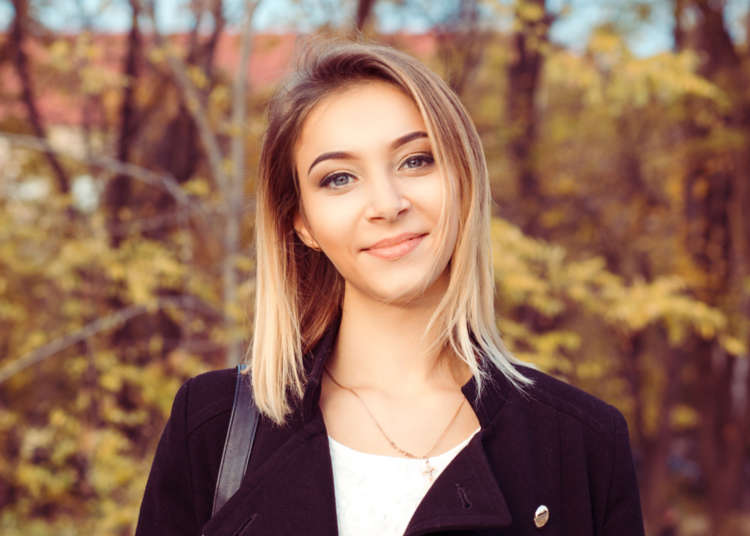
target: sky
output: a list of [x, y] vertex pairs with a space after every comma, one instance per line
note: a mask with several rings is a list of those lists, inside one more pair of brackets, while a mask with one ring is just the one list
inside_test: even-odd
[[[623, 0], [547, 0], [548, 9], [558, 14], [566, 3], [569, 10], [551, 27], [551, 39], [572, 49], [583, 49], [593, 27], [608, 21], [615, 21], [630, 28], [628, 39], [631, 49], [641, 57], [671, 49], [672, 45], [672, 20], [670, 0], [641, 0], [640, 4], [651, 5], [649, 21], [633, 25], [632, 10], [623, 7], [630, 2]], [[266, 31], [283, 31], [292, 28], [302, 31], [309, 31], [328, 17], [334, 23], [346, 24], [352, 19], [355, 2], [351, 0], [261, 0], [253, 20], [255, 29]], [[40, 11], [43, 22], [55, 30], [76, 31], [81, 29], [87, 17], [95, 29], [105, 31], [126, 31], [131, 20], [128, 2], [123, 0], [32, 0], [32, 4], [49, 6]], [[386, 32], [401, 30], [423, 32], [429, 25], [424, 16], [425, 12], [438, 19], [443, 11], [457, 0], [415, 0], [399, 3], [392, 0], [381, 0], [375, 3], [375, 14], [379, 30]], [[189, 0], [158, 0], [157, 22], [163, 32], [183, 31], [193, 25], [194, 21], [187, 7]], [[748, 8], [748, 0], [728, 0], [727, 22], [735, 38], [739, 40], [745, 39], [742, 17]], [[239, 0], [225, 0], [227, 20], [240, 21], [243, 1]], [[9, 0], [0, 0], [0, 29], [6, 29], [13, 16], [13, 9]], [[509, 0], [498, 0], [497, 6], [507, 5]]]

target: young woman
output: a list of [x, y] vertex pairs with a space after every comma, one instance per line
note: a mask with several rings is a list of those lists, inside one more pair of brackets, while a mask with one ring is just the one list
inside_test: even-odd
[[490, 204], [489, 180], [479, 137], [463, 106], [440, 79], [413, 58], [389, 48], [365, 44], [325, 42], [310, 48], [296, 71], [271, 102], [257, 188], [257, 294], [254, 339], [249, 363], [254, 396], [261, 418], [248, 468], [238, 492], [211, 518], [212, 500], [233, 398], [236, 371], [216, 371], [189, 380], [178, 393], [154, 461], [142, 505], [137, 535], [199, 535], [306, 534], [378, 535], [455, 533], [513, 535], [641, 535], [643, 530], [639, 498], [625, 420], [615, 408], [517, 361], [503, 346], [495, 325], [489, 228]]

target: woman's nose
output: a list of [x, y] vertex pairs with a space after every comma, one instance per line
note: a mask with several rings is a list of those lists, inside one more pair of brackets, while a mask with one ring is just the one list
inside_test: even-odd
[[411, 208], [411, 204], [407, 197], [404, 196], [398, 183], [398, 179], [393, 176], [383, 176], [371, 181], [369, 205], [367, 212], [368, 218], [378, 220], [393, 221]]

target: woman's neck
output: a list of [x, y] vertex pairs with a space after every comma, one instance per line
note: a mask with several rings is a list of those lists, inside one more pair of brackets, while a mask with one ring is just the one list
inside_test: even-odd
[[357, 389], [373, 389], [396, 396], [407, 396], [418, 395], [426, 389], [444, 388], [453, 389], [468, 379], [468, 368], [445, 349], [430, 344], [436, 338], [436, 330], [424, 337], [425, 330], [437, 306], [443, 292], [428, 292], [419, 300], [407, 304], [387, 304], [370, 299], [354, 290], [348, 288], [345, 292], [342, 308], [342, 316], [335, 349], [327, 366], [337, 380], [350, 387]]

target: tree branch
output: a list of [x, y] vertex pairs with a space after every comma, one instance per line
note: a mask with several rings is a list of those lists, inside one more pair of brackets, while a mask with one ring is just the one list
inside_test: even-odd
[[[122, 324], [134, 317], [148, 312], [150, 308], [144, 305], [131, 305], [90, 323], [86, 325], [77, 331], [58, 338], [38, 348], [0, 369], [0, 385], [17, 373], [50, 357], [92, 336]], [[156, 304], [158, 308], [173, 306], [208, 310], [212, 314], [222, 316], [216, 310], [192, 296], [170, 296], [157, 299]]]
[[[175, 179], [169, 175], [156, 173], [131, 163], [124, 163], [112, 158], [104, 156], [89, 156], [81, 155], [71, 149], [54, 148], [46, 140], [33, 136], [16, 134], [0, 131], [0, 138], [5, 138], [13, 145], [64, 156], [97, 167], [119, 174], [126, 174], [144, 183], [164, 189], [172, 195], [176, 201], [185, 205], [194, 205], [201, 202], [192, 199], [186, 194]], [[204, 210], [198, 207], [199, 211]]]

